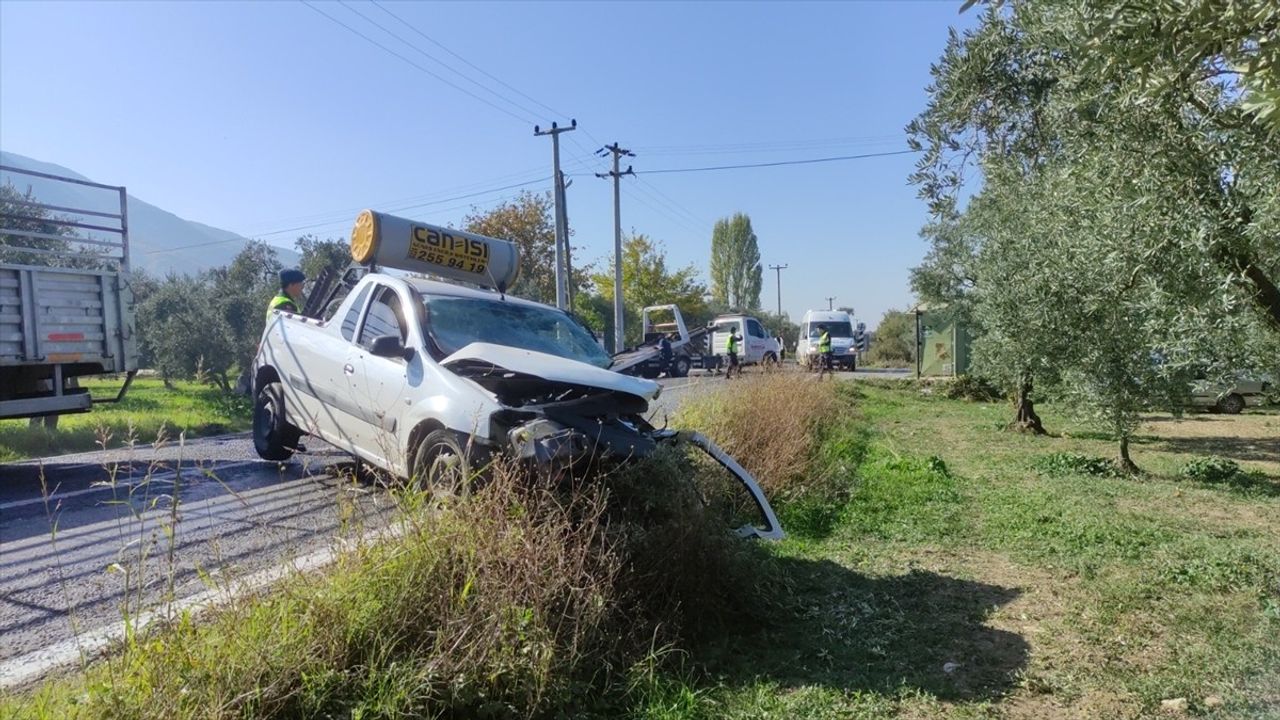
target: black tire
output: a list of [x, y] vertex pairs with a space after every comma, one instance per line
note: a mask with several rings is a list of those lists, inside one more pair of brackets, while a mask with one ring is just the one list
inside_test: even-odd
[[277, 462], [288, 460], [295, 453], [301, 433], [297, 428], [289, 423], [286, 417], [284, 391], [279, 381], [265, 384], [258, 389], [255, 396], [253, 422], [253, 437], [255, 449], [259, 456], [266, 460]]
[[691, 366], [691, 360], [687, 357], [682, 356], [676, 358], [673, 362], [672, 372], [670, 374], [671, 377], [684, 377], [688, 376]]
[[640, 369], [639, 374], [642, 377], [646, 379], [656, 379], [659, 377], [661, 370], [656, 366], [651, 366], [647, 364]]
[[779, 361], [777, 355], [772, 352], [767, 352], [762, 358], [761, 363], [766, 369], [771, 369], [779, 365]]
[[29, 427], [34, 428], [41, 428], [52, 431], [57, 429], [59, 416], [55, 415], [49, 415], [33, 417], [29, 419]]
[[415, 448], [410, 480], [413, 485], [437, 497], [450, 497], [465, 498], [470, 494], [473, 478], [472, 466], [466, 451], [455, 432], [440, 429], [433, 431], [424, 437]]
[[1230, 414], [1234, 415], [1239, 414], [1243, 411], [1246, 405], [1244, 398], [1238, 394], [1232, 393], [1220, 399], [1217, 404], [1218, 410], [1226, 414]]

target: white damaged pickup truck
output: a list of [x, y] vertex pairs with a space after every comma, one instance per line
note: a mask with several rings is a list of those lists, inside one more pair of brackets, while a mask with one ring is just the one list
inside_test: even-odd
[[[744, 537], [782, 538], [777, 518], [755, 480], [732, 459], [699, 434], [655, 429], [643, 416], [662, 390], [658, 383], [608, 370], [611, 360], [585, 326], [564, 311], [504, 294], [518, 275], [518, 253], [511, 243], [365, 210], [352, 233], [352, 259], [370, 269], [322, 319], [276, 311], [270, 317], [255, 360], [253, 438], [258, 455], [273, 462], [290, 459], [303, 435], [314, 435], [391, 474], [433, 487], [459, 489], [489, 457], [500, 454], [528, 462], [590, 472], [603, 461], [621, 462], [646, 456], [662, 443], [690, 442], [705, 451], [740, 481], [758, 509], [760, 520], [736, 529]], [[430, 274], [472, 285], [389, 274], [385, 267]]]

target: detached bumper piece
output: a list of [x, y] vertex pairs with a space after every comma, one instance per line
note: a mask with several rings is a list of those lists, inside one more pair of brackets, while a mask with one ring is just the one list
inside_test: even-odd
[[757, 538], [771, 540], [781, 540], [786, 536], [775, 513], [754, 477], [748, 472], [734, 459], [701, 433], [684, 431], [664, 431], [666, 437], [679, 442], [687, 442], [702, 450], [730, 473], [745, 489], [755, 504], [764, 523], [764, 527], [748, 524], [733, 530], [741, 538]]

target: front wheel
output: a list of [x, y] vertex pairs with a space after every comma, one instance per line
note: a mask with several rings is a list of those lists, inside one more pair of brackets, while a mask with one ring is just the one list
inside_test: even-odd
[[295, 452], [301, 432], [288, 422], [285, 411], [285, 401], [283, 387], [280, 382], [270, 382], [259, 388], [255, 397], [253, 420], [253, 435], [255, 450], [262, 459], [278, 462], [288, 460]]
[[414, 485], [437, 498], [464, 498], [470, 494], [472, 475], [470, 463], [465, 450], [454, 432], [440, 429], [430, 432], [418, 445], [415, 452], [411, 480]]
[[1227, 414], [1239, 414], [1245, 409], [1245, 402], [1243, 397], [1235, 393], [1233, 393], [1219, 400], [1217, 406], [1220, 411]]

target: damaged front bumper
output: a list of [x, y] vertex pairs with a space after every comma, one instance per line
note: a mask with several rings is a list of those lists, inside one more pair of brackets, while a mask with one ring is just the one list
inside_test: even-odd
[[586, 465], [604, 459], [628, 460], [647, 456], [660, 444], [690, 444], [704, 452], [730, 473], [746, 491], [758, 511], [762, 523], [744, 525], [733, 530], [738, 537], [780, 540], [785, 536], [776, 515], [755, 478], [733, 458], [700, 432], [657, 430], [650, 427], [640, 428], [624, 420], [602, 423], [581, 419], [595, 425], [591, 434], [582, 427], [569, 426], [557, 420], [539, 417], [512, 428], [506, 433], [511, 454], [518, 459], [548, 466], [572, 467]]

